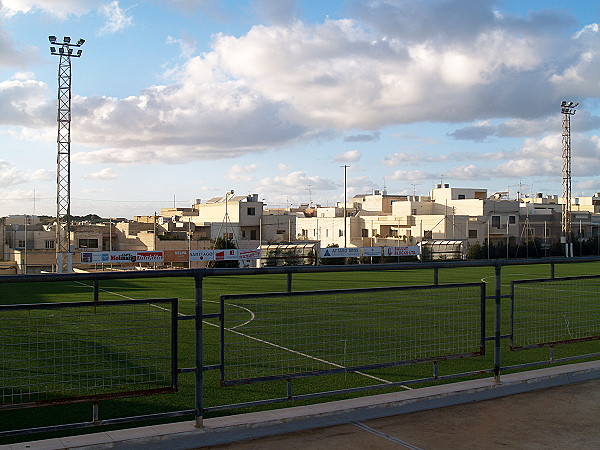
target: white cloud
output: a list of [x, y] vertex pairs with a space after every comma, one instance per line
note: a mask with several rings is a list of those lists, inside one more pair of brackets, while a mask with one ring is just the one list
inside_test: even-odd
[[196, 41], [190, 35], [184, 34], [179, 38], [175, 38], [171, 36], [167, 36], [167, 44], [175, 44], [179, 46], [180, 50], [180, 56], [185, 59], [191, 58], [194, 54], [196, 50]]
[[106, 23], [98, 32], [99, 35], [116, 33], [130, 27], [133, 23], [133, 17], [127, 15], [127, 11], [131, 8], [125, 10], [121, 9], [118, 1], [115, 0], [110, 3], [102, 5], [99, 9], [100, 14], [106, 17]]
[[330, 180], [317, 176], [308, 176], [305, 172], [297, 171], [286, 175], [267, 178], [263, 178], [254, 185], [257, 191], [272, 194], [293, 194], [297, 192], [308, 193], [309, 185], [312, 192], [320, 190], [333, 190], [338, 189], [338, 186]]
[[333, 159], [336, 162], [341, 162], [345, 163], [350, 162], [356, 162], [360, 160], [361, 156], [361, 152], [357, 150], [350, 150], [342, 154], [335, 155]]
[[592, 191], [596, 192], [600, 191], [600, 181], [595, 179], [590, 179], [586, 180], [583, 180], [576, 183], [574, 183], [574, 188], [579, 190], [586, 191]]
[[298, 15], [297, 6], [297, 0], [253, 0], [252, 6], [254, 10], [258, 15], [269, 23], [276, 24], [285, 24], [290, 23], [296, 20]]
[[29, 14], [37, 12], [41, 12], [45, 14], [51, 15], [61, 19], [65, 19], [70, 15], [80, 15], [85, 13], [101, 4], [103, 0], [2, 0], [0, 7], [3, 14], [9, 17], [19, 14]]
[[453, 179], [466, 180], [479, 180], [487, 178], [488, 171], [477, 167], [472, 164], [464, 166], [451, 168], [445, 172], [445, 177]]
[[9, 163], [5, 161], [0, 160], [0, 187], [5, 188], [10, 186], [14, 186], [26, 182], [26, 179], [23, 173], [14, 167]]
[[277, 168], [278, 171], [283, 172], [289, 171], [291, 170], [291, 166], [287, 165], [283, 163], [278, 163]]
[[46, 84], [40, 81], [28, 80], [6, 80], [0, 82], [0, 124], [7, 125], [16, 125], [24, 127], [33, 128], [50, 125], [55, 117], [56, 113], [53, 107], [45, 99], [49, 92]]
[[[449, 22], [446, 2], [432, 1], [425, 7], [410, 1], [353, 3], [352, 17], [313, 25], [298, 21], [282, 22], [275, 26], [255, 26], [242, 36], [215, 35], [212, 50], [190, 58], [181, 65], [166, 71], [170, 78], [168, 84], [149, 87], [127, 98], [75, 97], [72, 104], [78, 115], [76, 126], [78, 141], [92, 150], [75, 154], [74, 160], [89, 163], [135, 164], [148, 162], [174, 164], [196, 160], [233, 157], [261, 152], [335, 133], [370, 130], [370, 135], [356, 135], [350, 139], [376, 139], [377, 130], [394, 123], [475, 121], [512, 117], [519, 121], [542, 121], [551, 114], [555, 116], [560, 97], [569, 90], [599, 98], [600, 47], [598, 33], [592, 26], [570, 39], [562, 39], [560, 31], [570, 23], [557, 14], [532, 15], [524, 18], [494, 13], [491, 2], [463, 0], [457, 11], [470, 11], [455, 15]], [[11, 80], [0, 85], [0, 125], [45, 127], [55, 117], [54, 100], [44, 83], [22, 80]], [[465, 128], [454, 131], [455, 136], [480, 141], [492, 136], [526, 135], [545, 129], [542, 123], [507, 122], [494, 128], [487, 122], [472, 129]], [[64, 4], [64, 12], [77, 2], [4, 0], [4, 9], [17, 12], [48, 11], [54, 6]], [[114, 1], [105, 6], [111, 32], [132, 24], [131, 16]], [[387, 157], [383, 164], [394, 166], [407, 161], [405, 152]], [[170, 1], [180, 6], [209, 8], [211, 2]], [[72, 11], [83, 13], [100, 2], [84, 1]], [[433, 161], [433, 157], [412, 156], [425, 162]], [[557, 60], [558, 53], [570, 56]], [[183, 53], [192, 54], [189, 46]]]
[[410, 171], [402, 170], [398, 170], [387, 176], [386, 179], [396, 180], [401, 181], [413, 181], [426, 179], [430, 179], [434, 178], [438, 176], [437, 174], [429, 173], [420, 170]]
[[36, 181], [52, 181], [56, 179], [56, 172], [52, 170], [44, 169], [37, 169], [28, 174], [28, 176], [29, 180]]
[[257, 164], [244, 165], [234, 164], [225, 176], [226, 179], [234, 181], [238, 181], [247, 182], [253, 180], [253, 176], [252, 175], [258, 168]]
[[82, 176], [83, 179], [99, 181], [108, 181], [113, 180], [117, 178], [117, 174], [109, 167], [108, 168], [104, 168], [96, 172]]

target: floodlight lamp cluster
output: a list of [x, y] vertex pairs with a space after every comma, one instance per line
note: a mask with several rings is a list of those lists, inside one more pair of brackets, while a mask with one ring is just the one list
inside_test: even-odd
[[575, 114], [575, 108], [580, 104], [577, 102], [572, 102], [562, 101], [561, 104], [561, 112], [564, 114], [568, 114], [572, 115]]
[[[78, 49], [75, 53], [73, 47], [80, 47], [84, 44], [85, 40], [81, 38], [76, 41], [75, 43], [71, 43], [71, 38], [68, 36], [63, 37], [63, 42], [57, 42], [57, 36], [49, 36], [49, 41], [53, 46], [50, 47], [50, 51], [52, 55], [56, 55], [74, 57], [80, 57], [82, 53], [82, 49]], [[58, 46], [58, 50], [54, 45]]]

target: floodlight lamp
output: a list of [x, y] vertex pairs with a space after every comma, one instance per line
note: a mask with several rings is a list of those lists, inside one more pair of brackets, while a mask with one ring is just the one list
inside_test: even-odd
[[56, 53], [56, 47], [50, 47], [51, 54], [52, 53]]
[[73, 52], [73, 49], [72, 48], [68, 48], [68, 53], [70, 56]]
[[575, 103], [574, 103], [573, 107], [576, 107], [580, 104], [577, 102]]
[[65, 48], [61, 47], [59, 49], [60, 54], [63, 54], [64, 53], [64, 49]]
[[57, 39], [56, 36], [49, 36], [49, 38], [48, 38], [50, 42], [51, 43], [55, 43]]
[[78, 58], [80, 55], [81, 57], [82, 51], [82, 50], [78, 50], [77, 53]]
[[77, 42], [77, 45], [80, 46], [84, 44], [85, 40], [85, 39], [80, 38]]
[[561, 104], [562, 107], [566, 106], [566, 101], [562, 101]]
[[66, 43], [70, 43], [71, 39], [70, 37], [66, 36], [64, 38], [64, 42]]

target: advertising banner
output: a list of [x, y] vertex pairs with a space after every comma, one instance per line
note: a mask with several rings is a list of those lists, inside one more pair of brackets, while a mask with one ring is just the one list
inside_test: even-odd
[[215, 250], [192, 250], [189, 256], [189, 260], [194, 262], [199, 261], [214, 261], [215, 259]]
[[365, 247], [363, 248], [362, 249], [362, 256], [373, 256], [378, 257], [382, 255], [382, 247]]
[[420, 246], [401, 246], [399, 247], [384, 247], [384, 256], [413, 256], [420, 255]]
[[261, 250], [257, 249], [253, 249], [255, 250], [239, 250], [238, 252], [240, 260], [241, 259], [260, 259], [261, 257]]
[[164, 253], [164, 261], [167, 262], [188, 262], [189, 255], [188, 254], [188, 250], [165, 250]]
[[215, 251], [214, 249], [215, 255], [215, 259], [216, 261], [233, 260], [237, 260], [238, 258], [238, 250], [236, 249], [216, 249]]
[[136, 262], [162, 262], [163, 260], [163, 252], [161, 251], [138, 251], [136, 255]]
[[110, 254], [110, 262], [128, 262], [132, 263], [136, 262], [137, 258], [137, 251], [111, 251]]
[[360, 257], [360, 248], [356, 247], [347, 248], [329, 247], [320, 249], [320, 258], [346, 257]]
[[81, 252], [81, 263], [110, 263], [110, 256], [109, 252]]

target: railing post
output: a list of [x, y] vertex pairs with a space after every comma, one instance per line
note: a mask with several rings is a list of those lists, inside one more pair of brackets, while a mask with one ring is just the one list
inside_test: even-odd
[[554, 263], [550, 263], [550, 278], [553, 279], [555, 278], [555, 265]]
[[93, 280], [93, 300], [94, 302], [98, 302], [99, 300], [99, 281], [97, 280]]
[[202, 303], [202, 289], [203, 277], [200, 273], [194, 276], [195, 284], [195, 370], [195, 426], [200, 428], [203, 424], [203, 363], [202, 328], [203, 324], [202, 319], [203, 312]]
[[495, 327], [494, 350], [494, 381], [498, 383], [500, 382], [500, 369], [501, 365], [500, 356], [501, 328], [501, 271], [502, 267], [500, 263], [495, 263], [494, 267], [495, 269]]
[[293, 273], [289, 272], [287, 274], [287, 292], [292, 292], [292, 274]]
[[433, 283], [434, 285], [438, 285], [439, 281], [439, 270], [437, 267], [433, 269], [434, 271], [434, 278]]

